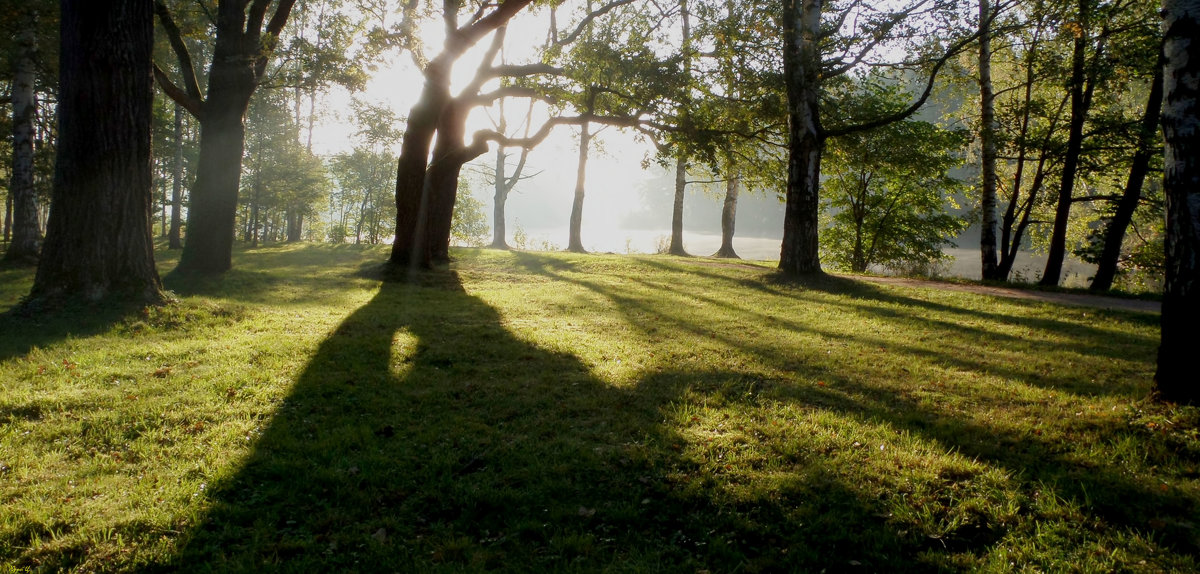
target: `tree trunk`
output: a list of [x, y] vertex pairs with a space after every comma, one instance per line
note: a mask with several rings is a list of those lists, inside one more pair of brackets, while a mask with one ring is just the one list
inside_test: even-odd
[[1105, 231], [1104, 244], [1098, 264], [1097, 271], [1089, 288], [1093, 291], [1106, 291], [1110, 289], [1117, 272], [1118, 263], [1125, 234], [1140, 201], [1143, 185], [1149, 170], [1150, 159], [1153, 155], [1161, 112], [1163, 95], [1163, 65], [1156, 66], [1149, 98], [1139, 131], [1137, 148], [1131, 164], [1128, 180], [1115, 212]]
[[148, 303], [160, 302], [163, 296], [153, 257], [151, 151], [153, 15], [152, 3], [117, 0], [62, 0], [59, 118], [59, 135], [51, 209], [46, 241], [30, 298], [43, 300], [80, 299], [91, 301], [112, 297]]
[[[493, 240], [489, 248], [509, 250], [506, 240], [506, 221], [505, 206], [509, 190], [505, 173], [507, 155], [502, 146], [496, 150], [494, 192], [493, 225]], [[504, 132], [503, 126], [499, 131]], [[504, 121], [501, 116], [502, 126]]]
[[[668, 253], [677, 256], [688, 256], [683, 243], [683, 218], [686, 187], [687, 165], [687, 156], [684, 146], [680, 146], [676, 160], [676, 167], [672, 216], [672, 230]], [[682, 27], [681, 50], [683, 57], [682, 68], [689, 77], [690, 82], [691, 64], [691, 34], [689, 5], [687, 0], [680, 0], [679, 4]]]
[[676, 163], [674, 191], [674, 198], [672, 214], [672, 233], [668, 252], [672, 255], [683, 256], [689, 256], [683, 245], [683, 216], [686, 185], [687, 166], [686, 161], [683, 157], [678, 157]]
[[[1027, 137], [1030, 130], [1033, 90], [1035, 79], [1035, 64], [1039, 56], [1038, 49], [1042, 28], [1040, 23], [1035, 29], [1034, 36], [1027, 48], [1025, 56], [1025, 79], [1022, 106], [1021, 124], [1016, 140], [1019, 144], [1011, 195], [1005, 212], [1001, 220], [1000, 257], [997, 272], [998, 280], [1007, 281], [1021, 245], [1023, 233], [1029, 222], [1029, 217], [1036, 198], [1041, 190], [1046, 160], [1047, 140], [1043, 143], [1037, 171], [1024, 204], [1020, 197], [1025, 171], [1028, 164], [1028, 150]], [[1053, 130], [1048, 130], [1048, 136]], [[1054, 121], [1052, 127], [1058, 122]]]
[[1200, 386], [1197, 382], [1195, 364], [1197, 326], [1200, 322], [1200, 81], [1200, 0], [1163, 0], [1165, 64], [1163, 118], [1165, 149], [1166, 236], [1165, 240], [1166, 272], [1161, 318], [1161, 341], [1155, 378], [1155, 388], [1161, 400], [1184, 403], [1200, 404]]
[[364, 196], [359, 208], [355, 226], [355, 245], [360, 245], [362, 241], [362, 232], [366, 217], [366, 211], [371, 195], [370, 189], [369, 188], [365, 191]]
[[[208, 77], [207, 98], [202, 100], [197, 87], [182, 90], [160, 75], [160, 83], [171, 97], [194, 114], [201, 124], [199, 143], [200, 150], [196, 179], [190, 194], [187, 226], [189, 231], [180, 258], [179, 271], [209, 274], [222, 273], [231, 267], [232, 253], [245, 133], [244, 118], [251, 97], [257, 87], [278, 37], [296, 0], [279, 0], [272, 16], [265, 18], [266, 3], [250, 5], [245, 1], [220, 0], [217, 4], [216, 35]], [[169, 10], [164, 2], [156, 1], [155, 5], [180, 59], [186, 75], [192, 76], [191, 61], [177, 27], [170, 21]], [[256, 17], [248, 18], [247, 7]], [[263, 12], [256, 12], [261, 5]], [[248, 19], [253, 26], [247, 27]]]
[[259, 238], [259, 229], [260, 225], [259, 216], [260, 211], [259, 206], [262, 193], [262, 188], [257, 171], [256, 171], [252, 197], [251, 199], [250, 210], [248, 236], [247, 240], [251, 247], [257, 247]]
[[784, 0], [784, 63], [789, 115], [789, 156], [784, 228], [779, 268], [786, 273], [805, 274], [821, 273], [818, 248], [819, 176], [823, 140], [818, 113], [820, 60], [817, 43], [819, 38], [822, 0]]
[[447, 74], [427, 73], [425, 86], [419, 101], [410, 112], [397, 168], [396, 197], [397, 218], [396, 233], [389, 260], [390, 265], [406, 268], [430, 266], [425, 242], [429, 201], [426, 179], [427, 164], [432, 141], [439, 119], [450, 99]]
[[463, 165], [488, 149], [483, 147], [473, 152], [466, 147], [463, 142], [466, 131], [466, 120], [471, 108], [469, 103], [453, 99], [446, 107], [439, 123], [433, 157], [426, 175], [427, 185], [430, 190], [428, 236], [429, 262], [441, 264], [449, 262], [449, 248], [455, 202], [457, 198], [459, 177]]
[[1088, 19], [1088, 0], [1079, 0], [1079, 25], [1081, 29], [1074, 41], [1070, 89], [1071, 105], [1071, 116], [1067, 146], [1063, 162], [1063, 168], [1046, 266], [1040, 284], [1047, 286], [1056, 286], [1060, 281], [1066, 253], [1066, 238], [1074, 188], [1077, 176], [1082, 146], [1084, 125], [1087, 113], [1087, 97], [1085, 93], [1086, 73], [1085, 73]]
[[250, 62], [238, 67], [236, 59], [221, 65], [223, 53], [215, 54], [209, 84], [209, 99], [205, 107], [205, 114], [201, 117], [200, 150], [195, 183], [191, 191], [187, 223], [188, 232], [178, 267], [180, 271], [208, 274], [221, 273], [231, 268], [232, 247], [245, 139], [244, 115], [257, 82]]
[[981, 231], [980, 242], [982, 271], [982, 278], [986, 280], [1001, 280], [1005, 278], [999, 274], [997, 258], [996, 231], [997, 177], [996, 168], [997, 154], [994, 103], [995, 99], [991, 76], [991, 47], [990, 20], [991, 16], [989, 0], [980, 0], [979, 5], [980, 31], [978, 60], [981, 113], [980, 141], [981, 145]]
[[726, 192], [723, 204], [721, 217], [722, 239], [721, 246], [713, 256], [723, 258], [739, 258], [734, 249], [733, 244], [738, 196], [740, 191], [740, 179], [736, 170], [730, 168], [726, 185]]
[[585, 195], [586, 171], [591, 136], [589, 123], [584, 122], [581, 127], [576, 184], [569, 224], [569, 234], [568, 251], [579, 253], [586, 252], [581, 239], [581, 228], [583, 204]]
[[292, 243], [301, 241], [303, 236], [303, 229], [304, 215], [300, 208], [297, 207], [287, 212], [286, 241]]
[[3, 227], [3, 242], [7, 244], [11, 241], [13, 211], [13, 203], [12, 192], [5, 194], [5, 213]]
[[9, 194], [13, 202], [13, 212], [11, 241], [5, 255], [5, 260], [31, 263], [37, 260], [42, 235], [38, 218], [37, 199], [34, 187], [34, 124], [37, 111], [37, 104], [35, 88], [37, 45], [37, 14], [35, 10], [26, 8], [22, 15], [22, 28], [17, 39], [17, 52], [14, 65], [15, 70], [12, 83], [13, 135], [12, 166]]
[[182, 248], [181, 231], [182, 216], [181, 212], [183, 179], [183, 154], [184, 150], [183, 139], [183, 108], [176, 102], [174, 112], [174, 154], [172, 170], [173, 183], [171, 199], [171, 220], [168, 235], [168, 247], [173, 250]]

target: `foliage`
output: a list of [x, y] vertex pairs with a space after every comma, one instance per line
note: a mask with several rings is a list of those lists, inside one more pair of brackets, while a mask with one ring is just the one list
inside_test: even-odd
[[[415, 284], [382, 283], [361, 273], [386, 252], [382, 247], [304, 245], [238, 251], [235, 268], [217, 281], [167, 277], [180, 302], [128, 316], [93, 307], [40, 318], [37, 330], [9, 313], [0, 319], [0, 563], [43, 571], [350, 571], [382, 564], [399, 571], [890, 571], [1197, 571], [1194, 519], [1200, 502], [1200, 410], [1147, 403], [1158, 317], [828, 278], [799, 283], [782, 281], [766, 267], [663, 258], [459, 251], [449, 272], [421, 274]], [[9, 307], [23, 294], [29, 270], [0, 269], [0, 306]], [[159, 252], [165, 272], [178, 254]]]
[[351, 105], [352, 119], [359, 127], [355, 135], [355, 146], [351, 152], [342, 152], [331, 158], [331, 170], [337, 183], [329, 198], [329, 231], [328, 240], [337, 243], [353, 238], [355, 244], [366, 242], [373, 244], [382, 242], [395, 233], [396, 204], [392, 192], [395, 181], [395, 159], [390, 150], [394, 141], [399, 138], [401, 118], [388, 107], [355, 100]]
[[[841, 268], [862, 272], [875, 265], [895, 270], [927, 267], [945, 257], [942, 248], [965, 227], [965, 222], [946, 212], [964, 186], [947, 172], [961, 164], [965, 138], [962, 132], [943, 129], [929, 122], [909, 120], [890, 124], [868, 131], [844, 135], [829, 142], [825, 155], [824, 204], [831, 213], [831, 226], [822, 231], [821, 239], [826, 259]], [[863, 82], [854, 87], [853, 113], [868, 114], [875, 110], [886, 109], [905, 96], [896, 84]], [[843, 102], [852, 102], [850, 95], [844, 95]]]
[[466, 180], [460, 180], [451, 225], [451, 238], [456, 244], [474, 247], [480, 247], [486, 245], [490, 240], [490, 230], [486, 222], [483, 202], [475, 198], [471, 193], [470, 186]]
[[243, 188], [239, 198], [244, 207], [240, 215], [240, 221], [249, 241], [259, 237], [267, 241], [277, 241], [286, 238], [288, 214], [300, 214], [306, 217], [315, 215], [318, 204], [324, 202], [328, 186], [328, 178], [323, 161], [306, 150], [299, 141], [299, 129], [287, 108], [283, 94], [277, 91], [260, 91], [252, 102], [249, 114], [246, 144], [246, 159], [243, 164], [244, 176], [241, 181]]

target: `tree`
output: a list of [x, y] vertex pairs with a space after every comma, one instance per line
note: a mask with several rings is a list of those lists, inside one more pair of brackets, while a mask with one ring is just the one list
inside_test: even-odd
[[1088, 289], [1094, 291], [1106, 291], [1110, 289], [1117, 274], [1121, 251], [1127, 229], [1142, 198], [1142, 190], [1150, 168], [1151, 161], [1157, 150], [1157, 135], [1163, 99], [1163, 65], [1158, 61], [1151, 84], [1151, 89], [1137, 136], [1136, 150], [1131, 163], [1126, 184], [1113, 214], [1104, 229], [1101, 253], [1097, 261], [1097, 271]]
[[1200, 81], [1200, 0], [1164, 0], [1162, 13], [1164, 34], [1164, 83], [1163, 126], [1166, 143], [1164, 185], [1167, 199], [1166, 276], [1162, 308], [1161, 337], [1154, 388], [1162, 400], [1186, 403], [1200, 403], [1200, 389], [1195, 376], [1196, 329], [1200, 322]]
[[[680, 146], [676, 153], [674, 196], [671, 223], [671, 235], [668, 251], [670, 255], [689, 256], [683, 244], [683, 222], [684, 202], [687, 182], [688, 154], [685, 146]], [[679, 9], [681, 24], [681, 42], [680, 51], [683, 57], [682, 68], [684, 77], [690, 80], [692, 75], [692, 63], [693, 55], [691, 23], [691, 17], [688, 0], [679, 0]], [[681, 94], [681, 107], [686, 107], [690, 100], [691, 81], [687, 81], [685, 93]], [[680, 115], [687, 114], [686, 109], [682, 109]]]
[[38, 53], [38, 27], [39, 11], [36, 3], [31, 3], [9, 11], [15, 12], [12, 22], [18, 23], [19, 28], [13, 31], [14, 38], [11, 106], [12, 104], [12, 159], [10, 174], [9, 195], [12, 203], [11, 241], [5, 254], [5, 260], [31, 262], [37, 259], [42, 238], [37, 211], [37, 199], [34, 186], [34, 125], [37, 112], [36, 82]]
[[245, 170], [242, 178], [244, 214], [242, 219], [245, 241], [252, 246], [257, 246], [260, 240], [276, 240], [299, 241], [300, 220], [315, 212], [314, 205], [323, 198], [327, 185], [324, 162], [307, 151], [300, 141], [300, 129], [289, 112], [285, 93], [279, 90], [269, 91], [264, 90], [257, 94], [250, 105]]
[[706, 49], [698, 55], [697, 68], [703, 80], [696, 84], [699, 95], [695, 97], [685, 125], [690, 128], [680, 132], [694, 159], [708, 165], [710, 171], [726, 183], [721, 215], [721, 244], [714, 257], [737, 258], [733, 245], [738, 200], [742, 189], [775, 193], [781, 188], [786, 167], [779, 153], [786, 149], [786, 113], [777, 31], [771, 25], [774, 6], [725, 0], [721, 2], [700, 2], [696, 11], [699, 22], [697, 37], [706, 44]]
[[1001, 91], [1008, 95], [999, 108], [998, 124], [1010, 126], [1004, 136], [996, 139], [1011, 175], [1006, 176], [1007, 201], [1000, 219], [1000, 256], [995, 276], [999, 280], [1007, 280], [1033, 220], [1033, 214], [1059, 160], [1059, 128], [1069, 96], [1041, 88], [1044, 75], [1052, 75], [1053, 70], [1045, 70], [1047, 61], [1053, 63], [1057, 60], [1047, 56], [1057, 23], [1056, 16], [1046, 8], [1044, 1], [1033, 2], [1022, 15], [1026, 23], [1020, 30], [1021, 36], [1013, 41], [1012, 75], [1018, 79], [1015, 85]]
[[60, 132], [51, 210], [45, 244], [30, 297], [35, 300], [83, 299], [91, 301], [112, 297], [155, 304], [163, 299], [160, 281], [154, 264], [150, 213], [152, 201], [150, 144], [153, 89], [151, 52], [153, 47], [153, 13], [150, 1], [100, 0], [62, 0], [59, 122]]
[[170, 250], [182, 249], [182, 211], [184, 160], [184, 134], [183, 123], [184, 109], [176, 102], [173, 109], [173, 149], [172, 172], [171, 217], [168, 235], [168, 244]]
[[[506, 238], [506, 202], [509, 195], [520, 181], [532, 176], [523, 175], [530, 151], [530, 147], [521, 147], [518, 160], [511, 173], [508, 173], [508, 155], [505, 146], [497, 146], [494, 168], [490, 174], [494, 189], [493, 220], [493, 241], [488, 247], [505, 250], [509, 249]], [[506, 134], [508, 127], [503, 98], [498, 103], [498, 117], [495, 124], [498, 133]], [[524, 118], [524, 137], [529, 138], [535, 100], [530, 98], [528, 110]]]
[[[1097, 79], [1095, 73], [1096, 66], [1088, 67], [1088, 48], [1092, 41], [1089, 37], [1092, 14], [1091, 0], [1079, 0], [1075, 21], [1071, 23], [1074, 33], [1069, 85], [1070, 105], [1069, 135], [1064, 156], [1056, 209], [1046, 266], [1039, 284], [1053, 286], [1059, 283], [1066, 251], [1067, 228], [1083, 143], [1084, 127], [1094, 96]], [[1099, 60], [1103, 50], [1102, 42], [1096, 50], [1095, 60]]]
[[[263, 77], [268, 63], [296, 0], [218, 0], [213, 55], [208, 71], [207, 94], [202, 94], [191, 54], [165, 0], [155, 0], [155, 10], [177, 58], [183, 86], [176, 85], [161, 68], [155, 66], [155, 76], [164, 91], [199, 120], [201, 133], [197, 177], [190, 195], [187, 226], [188, 233], [177, 269], [201, 273], [222, 273], [230, 268], [245, 135], [244, 117], [251, 98]], [[273, 3], [275, 8], [268, 20], [267, 13]]]
[[433, 139], [445, 110], [451, 102], [450, 87], [451, 71], [458, 59], [485, 36], [496, 31], [532, 2], [532, 0], [504, 0], [489, 10], [482, 10], [465, 24], [459, 24], [459, 10], [462, 0], [447, 0], [444, 4], [442, 16], [447, 35], [443, 50], [423, 68], [424, 84], [418, 100], [410, 112], [397, 165], [396, 188], [396, 235], [389, 259], [389, 265], [397, 269], [428, 266], [431, 262], [427, 237], [432, 197], [426, 182]]
[[[916, 112], [928, 99], [938, 72], [946, 62], [977, 37], [976, 33], [945, 45], [938, 41], [908, 46], [919, 58], [904, 65], [914, 67], [924, 64], [928, 69], [925, 85], [909, 106], [869, 118], [851, 118], [839, 125], [826, 125], [822, 113], [823, 84], [857, 69], [872, 58], [875, 49], [898, 38], [937, 38], [938, 34], [926, 27], [921, 35], [905, 27], [915, 25], [912, 15], [919, 11], [928, 17], [930, 11], [951, 10], [953, 6], [927, 8], [924, 2], [915, 2], [893, 9], [850, 3], [832, 24], [834, 29], [822, 29], [823, 0], [783, 0], [781, 17], [784, 43], [784, 72], [788, 99], [789, 137], [788, 182], [779, 268], [787, 273], [808, 274], [821, 272], [818, 247], [820, 166], [823, 149], [828, 138], [865, 130], [904, 119]], [[860, 22], [858, 34], [849, 36], [838, 35], [843, 22]], [[827, 62], [821, 57], [828, 52], [837, 55]], [[871, 62], [883, 67], [887, 63]]]
[[[962, 190], [962, 184], [946, 173], [963, 162], [960, 153], [966, 141], [962, 133], [942, 129], [928, 122], [905, 120], [832, 139], [825, 154], [826, 162], [825, 203], [832, 208], [832, 226], [822, 232], [822, 244], [837, 266], [862, 273], [875, 264], [895, 270], [925, 268], [944, 257], [942, 247], [963, 228], [964, 222], [948, 214], [946, 208], [954, 194]], [[864, 84], [854, 90], [862, 97], [857, 106], [888, 110], [905, 97], [896, 86]]]
[[998, 182], [996, 170], [997, 158], [997, 129], [995, 117], [995, 95], [991, 74], [991, 45], [993, 21], [993, 9], [991, 0], [979, 0], [978, 82], [980, 94], [980, 114], [981, 180], [980, 184], [981, 200], [981, 235], [980, 239], [981, 259], [981, 277], [986, 280], [1001, 280], [997, 255], [996, 219], [997, 187]]

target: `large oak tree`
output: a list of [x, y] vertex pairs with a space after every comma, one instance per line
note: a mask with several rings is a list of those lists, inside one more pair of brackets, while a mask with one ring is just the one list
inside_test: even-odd
[[[251, 97], [262, 79], [269, 60], [296, 0], [220, 0], [217, 4], [213, 56], [208, 72], [207, 93], [202, 93], [191, 55], [168, 6], [163, 0], [155, 0], [155, 9], [178, 60], [183, 86], [178, 86], [161, 68], [155, 67], [155, 75], [164, 91], [199, 120], [201, 126], [200, 147], [196, 181], [190, 193], [186, 238], [179, 266], [180, 270], [204, 273], [221, 273], [231, 268], [232, 246], [245, 138], [245, 116]], [[273, 4], [275, 9], [267, 19], [267, 13]]]
[[32, 300], [57, 301], [68, 299], [96, 300], [112, 297], [148, 303], [162, 300], [161, 284], [154, 264], [151, 225], [151, 151], [153, 10], [151, 0], [63, 0], [61, 26], [59, 140], [51, 208], [45, 244], [31, 293]]

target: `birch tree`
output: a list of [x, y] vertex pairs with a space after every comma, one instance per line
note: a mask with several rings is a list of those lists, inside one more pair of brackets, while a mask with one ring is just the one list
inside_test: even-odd
[[1200, 323], [1200, 0], [1164, 0], [1162, 13], [1164, 34], [1164, 84], [1163, 125], [1166, 143], [1164, 183], [1167, 198], [1166, 275], [1162, 309], [1161, 338], [1154, 388], [1162, 400], [1186, 403], [1200, 403], [1200, 388], [1195, 375], [1196, 328]]

